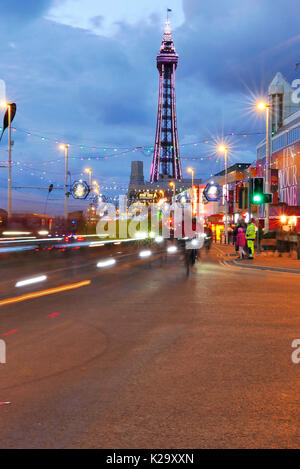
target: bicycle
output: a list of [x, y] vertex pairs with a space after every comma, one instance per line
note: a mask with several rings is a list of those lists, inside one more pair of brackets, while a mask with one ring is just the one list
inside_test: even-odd
[[184, 258], [184, 262], [186, 270], [186, 274], [187, 278], [189, 276], [191, 267], [193, 267], [196, 261], [197, 255], [197, 250], [195, 249], [185, 249]]

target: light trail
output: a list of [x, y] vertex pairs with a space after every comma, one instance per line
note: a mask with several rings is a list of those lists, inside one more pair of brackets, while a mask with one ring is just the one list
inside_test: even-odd
[[17, 297], [7, 298], [9, 299], [0, 300], [0, 307], [2, 306], [20, 302], [44, 296], [58, 293], [79, 288], [85, 286], [86, 286], [91, 284], [91, 280], [87, 280], [80, 282], [66, 285], [49, 289], [31, 293], [25, 294]]
[[114, 259], [109, 259], [104, 261], [100, 261], [97, 263], [97, 267], [99, 268], [102, 268], [114, 265], [116, 264], [116, 260]]
[[15, 285], [16, 288], [26, 286], [32, 284], [38, 283], [46, 280], [48, 276], [42, 275], [40, 276], [39, 276], [24, 280], [20, 281], [18, 281]]
[[30, 245], [32, 246], [14, 247], [6, 247], [1, 248], [0, 246], [0, 254], [3, 253], [18, 252], [32, 250], [36, 249], [40, 246], [36, 245]]
[[0, 237], [0, 242], [3, 241], [17, 241], [22, 240], [24, 239], [30, 241], [28, 240], [36, 239], [36, 236], [20, 236], [22, 237], [18, 237], [17, 239], [13, 237], [6, 238]]
[[[59, 241], [63, 239], [64, 238], [33, 238], [33, 242], [40, 242], [55, 241]], [[14, 239], [16, 240], [5, 241], [5, 244], [12, 244], [27, 243], [31, 241], [31, 239]]]
[[151, 256], [152, 254], [153, 253], [149, 250], [143, 250], [145, 251], [141, 251], [139, 254], [140, 257], [142, 258], [146, 258]]

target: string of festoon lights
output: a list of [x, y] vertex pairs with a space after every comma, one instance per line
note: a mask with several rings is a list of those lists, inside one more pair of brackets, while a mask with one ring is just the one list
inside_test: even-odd
[[[129, 145], [125, 147], [122, 146], [94, 145], [74, 143], [70, 142], [68, 146], [77, 150], [85, 151], [87, 155], [73, 155], [70, 151], [69, 159], [75, 161], [94, 161], [107, 160], [124, 156], [137, 152], [141, 153], [147, 157], [151, 157], [155, 147], [145, 145], [139, 146]], [[56, 187], [63, 187], [63, 184], [56, 183], [55, 179], [47, 176], [49, 172], [51, 165], [64, 162], [64, 158], [60, 157], [46, 161], [25, 162], [20, 160], [13, 160], [12, 163], [14, 167], [20, 174], [26, 171], [30, 172], [30, 175], [38, 177], [43, 181], [51, 183], [55, 183]], [[33, 131], [12, 127], [13, 132], [19, 132], [31, 138], [37, 139], [41, 144], [54, 143], [58, 145], [66, 139], [50, 137]], [[202, 154], [198, 156], [189, 156], [181, 155], [181, 159], [184, 161], [190, 160], [200, 162], [206, 162], [210, 160], [214, 160], [215, 164], [219, 162], [220, 157], [212, 148], [208, 148], [204, 151], [210, 154]], [[180, 146], [182, 150], [187, 147], [202, 145], [216, 145], [216, 137], [204, 137], [195, 142], [182, 143]], [[223, 134], [223, 138], [234, 137], [243, 137], [243, 138], [261, 135], [264, 135], [264, 132], [251, 132], [239, 131], [237, 132], [229, 132]], [[127, 187], [115, 183], [109, 184], [102, 185], [102, 190], [109, 190], [126, 191]], [[36, 164], [41, 164], [42, 169], [35, 169]], [[0, 164], [7, 164], [7, 161], [0, 161]]]
[[[30, 175], [37, 177], [42, 181], [49, 184], [54, 184], [56, 188], [63, 188], [64, 184], [57, 182], [55, 178], [51, 178], [47, 177], [47, 172], [43, 171], [37, 170], [31, 167], [22, 168], [21, 165], [16, 164], [12, 166], [14, 166], [14, 170], [17, 171], [20, 175], [27, 171], [27, 175], [30, 171]], [[101, 190], [124, 192], [126, 192], [128, 188], [125, 184], [119, 184], [114, 182], [110, 183], [102, 183], [100, 182]], [[75, 172], [72, 174], [83, 174], [79, 171]]]
[[[104, 155], [90, 155], [86, 157], [77, 157], [78, 159], [82, 158], [93, 159], [106, 159], [111, 157], [115, 157], [128, 154], [132, 152], [143, 151], [145, 155], [149, 154], [149, 157], [154, 148], [153, 145], [140, 145], [142, 146], [128, 145], [125, 147], [121, 146], [93, 145], [68, 142], [69, 147], [79, 148], [80, 150], [91, 151], [93, 152], [98, 150], [104, 152]], [[58, 145], [67, 139], [51, 137], [27, 130], [25, 130], [20, 128], [12, 127], [13, 132], [19, 132], [26, 135], [25, 136], [39, 139], [41, 143], [54, 143]], [[259, 131], [251, 132], [240, 131], [236, 132], [228, 132], [222, 135], [223, 138], [232, 137], [243, 137], [243, 138], [261, 135], [264, 135], [264, 132]], [[190, 146], [197, 146], [203, 144], [217, 143], [215, 137], [204, 137], [195, 142], [180, 143], [180, 147], [183, 148]], [[55, 163], [57, 160], [53, 160]], [[0, 126], [0, 131], [2, 130]]]

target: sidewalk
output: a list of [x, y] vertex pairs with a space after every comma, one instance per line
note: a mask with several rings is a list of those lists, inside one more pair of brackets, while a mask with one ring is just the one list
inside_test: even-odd
[[255, 252], [254, 260], [245, 259], [243, 260], [237, 260], [237, 256], [235, 254], [234, 245], [222, 245], [214, 244], [215, 247], [222, 251], [226, 260], [231, 262], [235, 265], [242, 267], [251, 268], [257, 268], [263, 270], [272, 270], [300, 274], [300, 260], [297, 260], [297, 256], [296, 252], [291, 252], [290, 255], [287, 253], [282, 253], [281, 257], [277, 252], [261, 252], [258, 256]]

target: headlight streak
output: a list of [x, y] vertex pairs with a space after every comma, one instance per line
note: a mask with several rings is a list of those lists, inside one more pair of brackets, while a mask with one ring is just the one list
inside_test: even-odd
[[[61, 240], [64, 238], [31, 238], [35, 241], [33, 242], [40, 242], [57, 241]], [[5, 244], [16, 244], [29, 242], [32, 240], [30, 239], [17, 239], [15, 240], [5, 241]]]
[[100, 261], [98, 262], [97, 265], [98, 268], [103, 268], [111, 266], [116, 264], [116, 260], [114, 259], [106, 259], [108, 260]]
[[12, 241], [27, 240], [29, 241], [33, 239], [36, 239], [36, 236], [20, 236], [22, 237], [18, 237], [17, 239], [13, 237], [5, 238], [0, 237], [0, 242], [3, 241], [1, 242]]
[[15, 285], [17, 288], [33, 284], [45, 281], [46, 279], [47, 281], [47, 277], [46, 275], [42, 275], [40, 276], [39, 276], [24, 280], [20, 281], [18, 281]]
[[2, 235], [7, 236], [13, 236], [30, 235], [33, 233], [31, 232], [26, 232], [10, 231], [4, 231], [2, 234]]
[[149, 250], [143, 250], [145, 251], [141, 251], [139, 254], [140, 257], [142, 258], [146, 258], [151, 256], [152, 254], [153, 253]]
[[169, 253], [173, 253], [177, 251], [177, 247], [175, 246], [170, 246], [167, 248], [167, 252]]

